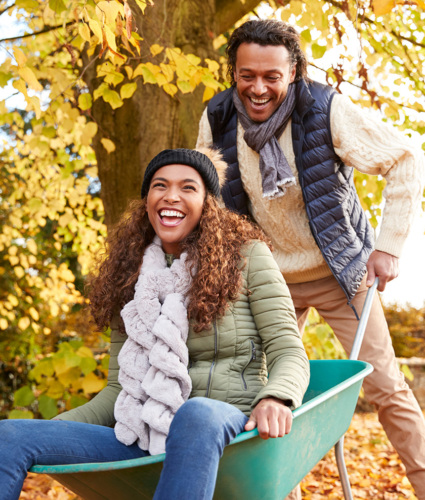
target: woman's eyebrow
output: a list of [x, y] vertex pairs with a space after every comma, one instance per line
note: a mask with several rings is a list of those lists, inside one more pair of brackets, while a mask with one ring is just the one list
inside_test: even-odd
[[[200, 186], [201, 185], [197, 180], [189, 178], [186, 178], [179, 182], [187, 183], [185, 182], [189, 182], [194, 183]], [[160, 177], [155, 177], [154, 175], [151, 182], [156, 181], [170, 182], [170, 180], [166, 178]]]

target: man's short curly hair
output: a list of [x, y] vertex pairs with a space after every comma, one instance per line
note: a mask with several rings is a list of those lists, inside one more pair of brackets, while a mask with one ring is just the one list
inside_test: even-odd
[[235, 86], [234, 73], [236, 66], [236, 57], [239, 46], [243, 43], [253, 43], [264, 46], [270, 45], [275, 46], [284, 46], [289, 52], [292, 66], [296, 66], [296, 71], [295, 82], [303, 78], [308, 80], [307, 73], [307, 61], [305, 53], [301, 49], [300, 37], [297, 31], [289, 24], [278, 20], [252, 20], [244, 23], [233, 32], [229, 39], [226, 51], [228, 56], [228, 67], [227, 71], [231, 84]]

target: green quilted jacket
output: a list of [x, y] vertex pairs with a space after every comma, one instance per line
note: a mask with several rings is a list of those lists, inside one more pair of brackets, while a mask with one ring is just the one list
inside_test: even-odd
[[[189, 371], [193, 386], [191, 397], [202, 396], [227, 402], [237, 407], [247, 415], [260, 400], [271, 396], [285, 401], [293, 409], [300, 405], [309, 380], [309, 364], [297, 326], [295, 313], [289, 291], [268, 247], [263, 242], [255, 241], [243, 248], [243, 282], [239, 298], [228, 307], [224, 316], [216, 321], [209, 330], [196, 333], [190, 328], [187, 342], [189, 353]], [[117, 356], [127, 336], [119, 333], [116, 319], [112, 325], [108, 385], [93, 399], [85, 405], [60, 415], [56, 418], [109, 426], [114, 424], [114, 403], [121, 389], [118, 379], [118, 368]]]

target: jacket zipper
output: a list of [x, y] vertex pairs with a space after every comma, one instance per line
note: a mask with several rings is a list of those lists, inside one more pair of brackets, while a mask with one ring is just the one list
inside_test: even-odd
[[244, 390], [247, 390], [247, 385], [244, 376], [245, 371], [249, 365], [253, 360], [256, 360], [256, 349], [253, 340], [250, 340], [251, 346], [251, 356], [249, 361], [244, 368], [241, 373], [241, 377], [243, 385]]
[[218, 335], [216, 322], [214, 321], [213, 325], [214, 331], [214, 354], [212, 363], [210, 368], [205, 396], [205, 397], [209, 397], [210, 393], [210, 387], [211, 383], [212, 375], [216, 362], [217, 355], [218, 351]]

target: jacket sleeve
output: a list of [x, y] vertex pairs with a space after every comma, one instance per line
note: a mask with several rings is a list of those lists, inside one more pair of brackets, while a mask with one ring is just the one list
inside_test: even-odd
[[251, 248], [248, 260], [249, 269], [247, 274], [250, 305], [257, 329], [262, 340], [263, 350], [266, 356], [268, 373], [268, 383], [258, 394], [252, 404], [252, 408], [262, 399], [270, 397], [291, 401], [290, 407], [293, 409], [300, 406], [309, 381], [309, 362], [298, 329], [295, 312], [289, 290], [268, 247], [263, 242], [256, 242]]
[[118, 381], [118, 374], [119, 370], [118, 361], [118, 355], [127, 336], [119, 332], [117, 317], [111, 323], [111, 334], [110, 357], [108, 373], [108, 379], [106, 387], [89, 402], [79, 407], [58, 415], [55, 419], [70, 421], [75, 421], [106, 426], [112, 426], [115, 424], [114, 411], [115, 402], [121, 390], [121, 386]]

